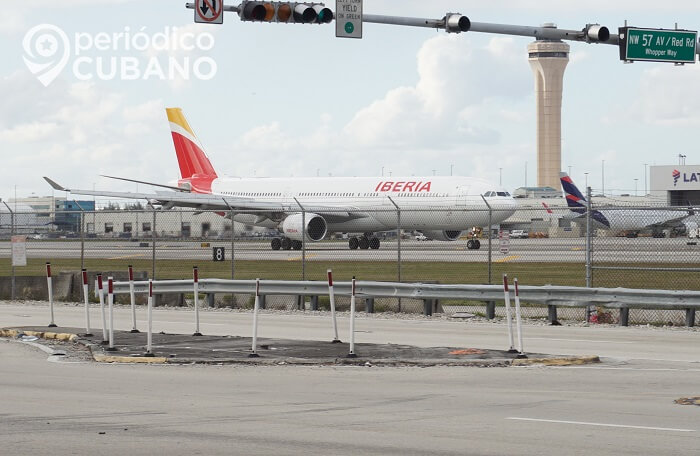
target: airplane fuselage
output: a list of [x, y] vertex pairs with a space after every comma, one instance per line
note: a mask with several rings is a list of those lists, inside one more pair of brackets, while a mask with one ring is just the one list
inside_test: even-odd
[[[211, 186], [212, 194], [254, 199], [261, 202], [277, 203], [288, 207], [290, 211], [303, 211], [314, 212], [314, 207], [336, 207], [355, 213], [363, 213], [360, 217], [338, 223], [333, 223], [332, 210], [328, 219], [328, 231], [333, 232], [373, 232], [395, 229], [399, 222], [398, 206], [400, 210], [401, 225], [403, 229], [462, 230], [475, 226], [488, 226], [489, 212], [486, 200], [493, 210], [491, 214], [491, 223], [496, 224], [512, 215], [517, 205], [507, 192], [481, 179], [462, 177], [434, 177], [349, 177], [307, 178], [238, 178], [224, 177], [215, 179]], [[235, 220], [259, 226], [276, 227], [279, 221], [269, 219], [259, 220], [253, 213], [235, 215]], [[326, 211], [316, 211], [323, 217]]]

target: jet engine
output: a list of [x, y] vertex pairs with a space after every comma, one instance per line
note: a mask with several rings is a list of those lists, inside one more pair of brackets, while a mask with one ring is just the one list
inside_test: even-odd
[[427, 231], [423, 231], [423, 234], [427, 237], [431, 239], [442, 241], [456, 241], [461, 235], [462, 231], [451, 230], [439, 231], [434, 231], [431, 230]]
[[[301, 241], [304, 234], [306, 235], [306, 240], [313, 241], [320, 241], [327, 235], [327, 224], [324, 218], [317, 214], [309, 213], [304, 214], [298, 213], [286, 217], [282, 223], [282, 231], [287, 237], [293, 240]], [[303, 221], [306, 225], [305, 230], [303, 227]]]

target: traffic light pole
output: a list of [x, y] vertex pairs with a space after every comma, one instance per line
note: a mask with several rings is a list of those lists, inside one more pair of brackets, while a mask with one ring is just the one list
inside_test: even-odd
[[[472, 22], [465, 16], [455, 13], [448, 13], [442, 18], [438, 19], [369, 14], [362, 14], [362, 22], [392, 25], [443, 29], [449, 33], [474, 32], [535, 37], [534, 38], [554, 40], [564, 40], [615, 45], [619, 45], [619, 35], [610, 33], [608, 28], [597, 24], [588, 24], [581, 30], [558, 29], [554, 24], [538, 27], [478, 22]], [[223, 5], [223, 11], [240, 14], [241, 5]], [[186, 3], [186, 8], [195, 9], [195, 3]]]

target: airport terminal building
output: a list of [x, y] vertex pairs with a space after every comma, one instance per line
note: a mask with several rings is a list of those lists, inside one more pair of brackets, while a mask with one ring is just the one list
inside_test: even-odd
[[700, 205], [700, 165], [671, 165], [667, 166], [654, 166], [650, 167], [650, 195], [661, 199], [665, 198], [668, 205], [677, 206]]

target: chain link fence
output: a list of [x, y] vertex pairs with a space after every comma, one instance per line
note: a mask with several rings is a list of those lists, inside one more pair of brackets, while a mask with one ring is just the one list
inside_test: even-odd
[[[33, 298], [28, 277], [43, 277], [45, 262], [51, 262], [54, 274], [70, 274], [83, 269], [124, 278], [129, 264], [142, 276], [160, 279], [191, 278], [193, 266], [198, 266], [202, 277], [243, 279], [326, 280], [326, 269], [333, 269], [335, 280], [371, 280], [434, 283], [500, 284], [504, 273], [525, 285], [556, 285], [697, 290], [700, 254], [693, 212], [679, 207], [593, 207], [579, 214], [562, 207], [544, 205], [520, 208], [499, 225], [488, 227], [464, 225], [464, 231], [428, 230], [420, 227], [450, 226], [454, 220], [501, 219], [505, 217], [496, 209], [462, 207], [449, 210], [381, 209], [363, 212], [363, 216], [383, 221], [386, 230], [365, 234], [360, 220], [352, 232], [333, 232], [337, 214], [317, 214], [301, 210], [295, 215], [300, 223], [286, 226], [286, 235], [278, 231], [279, 221], [270, 219], [270, 212], [233, 214], [233, 224], [230, 211], [154, 210], [102, 210], [61, 214], [63, 223], [42, 221], [35, 213], [0, 212], [0, 277], [12, 280], [1, 288], [6, 297]], [[629, 323], [682, 324], [686, 315], [679, 311], [631, 310]], [[372, 303], [374, 311], [423, 312], [424, 302], [417, 300], [378, 299]], [[329, 307], [326, 299], [310, 303], [296, 297], [267, 297], [267, 308], [296, 309], [312, 306]], [[450, 313], [459, 311], [486, 315], [486, 303], [444, 301], [438, 310]], [[12, 266], [12, 235], [26, 236], [27, 266]], [[209, 305], [245, 308], [251, 306], [251, 296], [219, 296]], [[547, 319], [547, 308], [523, 303], [524, 317]], [[586, 321], [586, 309], [561, 308], [559, 318]], [[314, 243], [313, 220], [320, 215], [329, 234]], [[597, 317], [601, 322], [617, 322], [617, 314], [598, 308]], [[186, 305], [191, 297], [185, 296], [170, 304]], [[339, 297], [338, 308], [349, 307], [349, 302]], [[497, 303], [496, 316], [503, 315], [503, 306]]]

